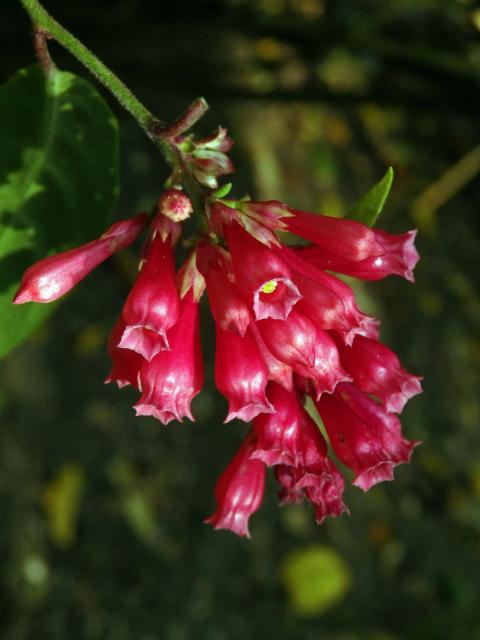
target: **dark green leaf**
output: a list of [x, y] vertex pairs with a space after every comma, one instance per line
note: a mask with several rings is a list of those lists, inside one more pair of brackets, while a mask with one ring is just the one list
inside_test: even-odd
[[116, 120], [105, 102], [89, 83], [67, 72], [58, 72], [48, 82], [37, 66], [19, 71], [0, 91], [0, 128], [2, 143], [0, 149], [0, 356], [4, 355], [28, 336], [53, 309], [54, 305], [29, 304], [14, 306], [11, 301], [23, 272], [32, 262], [47, 255], [82, 243], [98, 236], [106, 226], [118, 192], [117, 160], [118, 133]]
[[353, 209], [350, 218], [361, 222], [371, 227], [374, 225], [383, 208], [390, 191], [393, 182], [394, 172], [390, 166], [383, 178], [377, 183], [373, 187]]

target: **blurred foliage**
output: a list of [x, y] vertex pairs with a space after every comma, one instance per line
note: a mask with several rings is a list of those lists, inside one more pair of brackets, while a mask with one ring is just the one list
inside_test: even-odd
[[283, 563], [282, 572], [283, 581], [289, 595], [291, 605], [295, 613], [301, 616], [306, 616], [319, 614], [333, 606], [344, 597], [349, 588], [351, 581], [350, 570], [341, 557], [331, 548], [319, 544], [294, 551], [288, 554]]
[[[351, 514], [317, 527], [307, 506], [277, 507], [272, 482], [263, 509], [252, 519], [252, 541], [240, 540], [227, 532], [215, 533], [201, 522], [212, 510], [214, 482], [239, 444], [245, 428], [241, 423], [222, 425], [226, 405], [209, 382], [193, 406], [198, 422], [164, 427], [150, 419], [135, 419], [130, 408], [134, 394], [101, 385], [109, 367], [104, 345], [127, 291], [135, 261], [128, 252], [91, 274], [32, 339], [2, 362], [0, 373], [0, 555], [1, 561], [0, 608], [2, 639], [229, 640], [257, 638], [352, 640], [480, 639], [479, 587], [480, 583], [479, 225], [480, 10], [475, 2], [448, 0], [202, 0], [164, 4], [149, 0], [104, 1], [101, 12], [93, 0], [67, 4], [52, 0], [46, 6], [114, 68], [151, 109], [167, 120], [199, 93], [213, 106], [202, 126], [206, 133], [221, 121], [235, 138], [236, 193], [287, 200], [296, 207], [343, 215], [392, 164], [397, 176], [381, 220], [381, 227], [393, 232], [419, 225], [420, 262], [415, 287], [395, 278], [359, 288], [362, 306], [382, 318], [382, 338], [399, 353], [408, 369], [425, 376], [425, 394], [412, 400], [402, 416], [406, 435], [424, 441], [407, 467], [398, 468], [396, 481], [364, 493], [349, 487], [346, 498]], [[168, 171], [135, 124], [109, 101], [120, 118], [122, 190], [118, 216], [125, 216], [153, 203]], [[0, 60], [2, 80], [32, 61], [27, 20], [13, 0], [9, 0], [0, 27], [5, 54]], [[213, 337], [206, 314], [202, 340], [208, 369], [212, 370]], [[67, 55], [52, 43], [52, 54], [61, 68], [83, 73]], [[318, 607], [314, 615], [300, 616], [292, 603], [306, 597]], [[318, 546], [329, 549], [324, 564], [307, 555]]]

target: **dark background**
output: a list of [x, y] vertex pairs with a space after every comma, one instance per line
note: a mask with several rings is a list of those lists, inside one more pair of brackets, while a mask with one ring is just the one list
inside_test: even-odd
[[[224, 640], [267, 638], [314, 640], [480, 639], [480, 421], [478, 365], [480, 359], [478, 274], [480, 190], [480, 6], [475, 2], [434, 0], [251, 0], [168, 2], [138, 0], [63, 2], [51, 0], [46, 7], [104, 60], [161, 119], [173, 118], [197, 95], [205, 95], [212, 109], [198, 128], [207, 134], [220, 121], [237, 141], [232, 154], [236, 167], [235, 194], [287, 200], [292, 206], [341, 216], [393, 164], [397, 178], [380, 225], [391, 233], [418, 226], [421, 256], [415, 287], [396, 278], [357, 288], [363, 305], [383, 320], [382, 339], [399, 352], [408, 369], [425, 376], [425, 394], [412, 400], [402, 416], [406, 435], [424, 441], [408, 466], [397, 469], [395, 482], [374, 487], [367, 495], [350, 487], [345, 496], [352, 514], [316, 527], [308, 506], [277, 508], [273, 484], [268, 487], [264, 506], [252, 520], [252, 540], [244, 540], [201, 524], [213, 509], [213, 486], [246, 431], [242, 423], [222, 425], [226, 404], [213, 387], [212, 376], [193, 406], [198, 422], [163, 426], [152, 419], [133, 418], [133, 393], [101, 385], [109, 366], [104, 344], [128, 290], [134, 251], [101, 267], [77, 288], [46, 325], [0, 364], [0, 635], [1, 639]], [[121, 122], [121, 197], [115, 214], [124, 217], [155, 201], [168, 172], [161, 158], [133, 121], [104, 93]], [[11, 0], [3, 0], [0, 21], [0, 79], [33, 62], [27, 15]], [[59, 67], [87, 75], [68, 54], [52, 43], [51, 52]], [[210, 321], [205, 313], [202, 346], [210, 375], [213, 349]], [[308, 552], [324, 558], [302, 570], [297, 559]], [[307, 616], [297, 603], [306, 594], [313, 603]]]

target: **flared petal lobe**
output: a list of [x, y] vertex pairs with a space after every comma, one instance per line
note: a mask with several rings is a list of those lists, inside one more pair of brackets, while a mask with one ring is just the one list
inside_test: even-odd
[[243, 292], [247, 300], [252, 306], [257, 320], [268, 318], [279, 319], [286, 319], [296, 303], [301, 297], [297, 287], [291, 278], [291, 272], [278, 253], [257, 240], [244, 230], [237, 222], [225, 227], [225, 234], [232, 257], [233, 267], [236, 283]]
[[126, 349], [119, 348], [118, 344], [125, 329], [125, 324], [121, 316], [120, 316], [114, 326], [110, 335], [107, 346], [108, 353], [112, 361], [112, 365], [111, 370], [104, 383], [116, 382], [119, 388], [130, 385], [138, 389], [138, 376], [140, 368], [145, 361], [143, 357], [134, 351]]
[[179, 314], [179, 297], [175, 283], [175, 272], [171, 242], [169, 237], [164, 241], [159, 233], [152, 240], [145, 259], [135, 282], [126, 300], [122, 313], [126, 329], [118, 346], [136, 351], [149, 360], [163, 349], [168, 347], [167, 332], [177, 321]]
[[325, 425], [333, 449], [341, 462], [354, 471], [355, 477], [353, 484], [366, 491], [374, 485], [380, 482], [393, 479], [394, 466], [409, 462], [413, 449], [419, 442], [403, 439], [400, 422], [395, 415], [386, 413], [382, 407], [352, 384], [341, 383], [333, 395], [324, 395], [316, 404]]
[[300, 407], [301, 428], [297, 432], [299, 436], [297, 446], [298, 456], [295, 464], [281, 464], [275, 468], [275, 476], [281, 487], [280, 496], [281, 503], [300, 502], [305, 498], [312, 504], [315, 510], [317, 523], [321, 524], [326, 516], [337, 517], [347, 510], [343, 501], [344, 481], [339, 471], [334, 463], [328, 456], [327, 446], [317, 426], [304, 408]]
[[114, 253], [132, 244], [148, 223], [148, 216], [144, 213], [140, 213], [132, 218], [115, 223], [99, 238], [75, 248], [43, 259], [33, 264], [25, 271], [18, 290], [13, 300], [16, 305], [29, 302], [50, 303], [66, 294], [94, 269]]
[[200, 341], [198, 304], [189, 292], [181, 302], [179, 319], [168, 335], [170, 350], [164, 350], [159, 353], [150, 361], [145, 361], [140, 370], [139, 378], [142, 395], [135, 407], [137, 415], [151, 415], [166, 424], [175, 419], [181, 421], [185, 417], [193, 420], [190, 407], [191, 401], [200, 391], [203, 385], [204, 375]]
[[249, 519], [259, 508], [263, 499], [265, 479], [265, 468], [263, 462], [252, 458], [257, 442], [255, 434], [249, 433], [234, 457], [220, 477], [215, 488], [215, 495], [217, 507], [213, 515], [206, 519], [205, 522], [213, 525], [215, 529], [228, 529], [240, 536], [250, 537], [249, 528]]

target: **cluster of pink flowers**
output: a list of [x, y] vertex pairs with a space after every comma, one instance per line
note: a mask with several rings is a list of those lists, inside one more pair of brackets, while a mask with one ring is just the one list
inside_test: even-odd
[[[193, 211], [190, 200], [179, 186], [164, 190], [152, 219], [144, 213], [113, 225], [98, 240], [40, 261], [26, 270], [14, 302], [51, 302], [64, 294], [111, 254], [132, 243], [148, 225], [148, 234], [142, 247], [138, 274], [107, 344], [112, 366], [106, 381], [135, 387], [141, 393], [135, 407], [137, 415], [153, 416], [165, 424], [186, 417], [192, 420], [191, 402], [202, 388], [204, 377], [200, 340], [199, 302], [206, 290], [216, 329], [215, 383], [228, 402], [227, 422], [235, 418], [253, 423], [238, 451], [219, 479], [215, 492], [217, 507], [207, 523], [248, 536], [248, 519], [262, 503], [266, 467], [273, 467], [281, 503], [308, 501], [314, 506], [317, 523], [347, 511], [342, 498], [345, 481], [330, 455], [326, 440], [305, 407], [307, 396], [322, 418], [330, 445], [339, 461], [354, 472], [353, 484], [365, 490], [382, 481], [392, 479], [395, 465], [408, 462], [416, 442], [404, 439], [398, 416], [408, 399], [421, 391], [420, 378], [405, 371], [394, 353], [378, 341], [379, 322], [359, 309], [352, 289], [330, 271], [374, 281], [395, 273], [413, 281], [412, 271], [418, 259], [412, 231], [395, 236], [357, 222], [294, 210], [279, 201], [226, 200], [213, 192], [206, 198], [201, 231], [189, 244], [193, 248], [181, 268], [175, 272], [174, 249], [182, 234], [182, 223]], [[214, 136], [196, 144], [189, 138], [178, 139], [178, 146], [196, 179], [213, 190], [217, 177], [232, 170], [225, 152], [232, 146], [223, 128]], [[313, 243], [305, 247], [289, 247], [280, 242], [276, 231], [288, 231]]]

